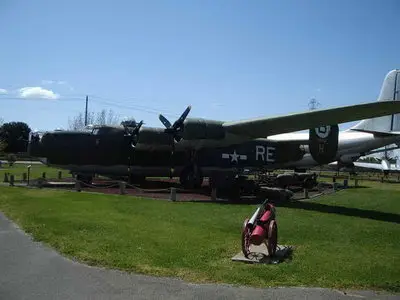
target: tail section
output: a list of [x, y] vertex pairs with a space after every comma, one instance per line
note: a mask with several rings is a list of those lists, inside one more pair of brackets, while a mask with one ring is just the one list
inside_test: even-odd
[[[363, 120], [350, 129], [355, 130], [367, 132], [385, 133], [396, 132], [400, 132], [400, 114], [395, 114], [369, 119]], [[391, 71], [387, 74], [385, 78], [377, 101], [400, 101], [400, 69], [396, 69]]]

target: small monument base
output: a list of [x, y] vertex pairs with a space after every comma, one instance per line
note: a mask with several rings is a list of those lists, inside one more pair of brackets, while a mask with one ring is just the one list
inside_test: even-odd
[[250, 254], [247, 259], [241, 251], [233, 257], [232, 256], [232, 261], [236, 261], [240, 262], [249, 263], [276, 264], [282, 262], [286, 259], [290, 257], [292, 251], [292, 247], [283, 245], [277, 245], [277, 249], [274, 257], [269, 257], [268, 252], [266, 245], [263, 242], [260, 246], [252, 245], [250, 247]]

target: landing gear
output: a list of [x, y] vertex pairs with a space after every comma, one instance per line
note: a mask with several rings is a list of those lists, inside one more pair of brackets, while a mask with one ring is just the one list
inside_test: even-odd
[[93, 180], [93, 176], [85, 174], [77, 174], [76, 176], [76, 180], [82, 182], [86, 184], [91, 184]]
[[200, 168], [199, 168], [195, 165], [189, 165], [191, 166], [186, 166], [182, 171], [180, 177], [180, 181], [181, 185], [188, 189], [199, 188], [201, 187], [204, 178]]
[[146, 178], [145, 176], [135, 175], [131, 175], [129, 176], [128, 177], [128, 183], [131, 184], [140, 184], [145, 182]]

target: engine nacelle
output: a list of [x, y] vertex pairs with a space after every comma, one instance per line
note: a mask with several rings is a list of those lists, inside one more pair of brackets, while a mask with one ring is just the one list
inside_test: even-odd
[[219, 121], [200, 119], [188, 119], [184, 122], [183, 139], [188, 140], [207, 139], [216, 140], [225, 139], [225, 130], [223, 126], [223, 122]]
[[335, 125], [331, 125], [323, 126], [316, 128], [310, 129], [309, 140], [309, 148], [311, 155], [316, 162], [320, 164], [326, 164], [331, 162], [335, 160], [337, 154], [338, 146], [339, 132], [339, 128], [337, 124]]
[[361, 154], [359, 153], [354, 153], [350, 154], [342, 155], [339, 160], [340, 160], [340, 162], [346, 165], [350, 165], [351, 164], [359, 158], [361, 157]]
[[164, 129], [160, 128], [141, 128], [139, 132], [138, 137], [137, 143], [139, 144], [160, 145], [170, 145], [171, 143], [171, 138], [172, 138], [170, 134], [164, 132]]

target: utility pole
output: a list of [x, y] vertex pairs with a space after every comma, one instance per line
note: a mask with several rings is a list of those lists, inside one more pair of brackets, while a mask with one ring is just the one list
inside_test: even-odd
[[87, 121], [88, 115], [88, 96], [86, 96], [86, 100], [85, 115], [85, 126], [89, 125], [87, 123], [88, 119]]
[[310, 110], [314, 110], [317, 109], [318, 106], [319, 108], [320, 104], [315, 98], [312, 98], [309, 102], [309, 106]]

